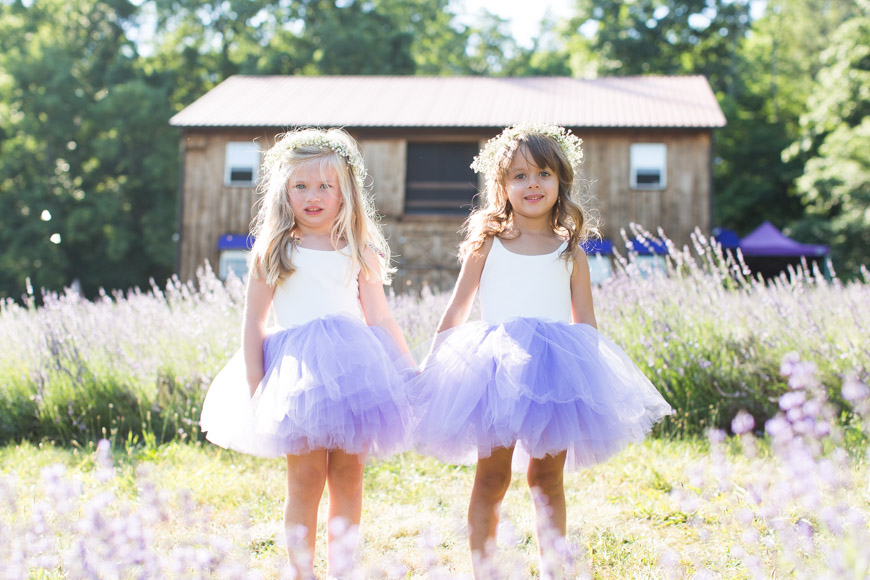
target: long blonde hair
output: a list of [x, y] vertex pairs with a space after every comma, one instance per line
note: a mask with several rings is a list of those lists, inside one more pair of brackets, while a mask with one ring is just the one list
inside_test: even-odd
[[[559, 181], [557, 201], [551, 212], [550, 223], [553, 231], [567, 238], [567, 246], [560, 256], [569, 261], [576, 247], [591, 237], [598, 237], [597, 218], [588, 205], [580, 202], [580, 198], [584, 193], [582, 180], [559, 141], [550, 134], [533, 130], [514, 131], [511, 127], [488, 143], [473, 166], [486, 175], [485, 187], [481, 196], [482, 204], [470, 214], [463, 227], [464, 239], [459, 248], [459, 259], [463, 262], [470, 256], [479, 251], [487, 237], [502, 235], [513, 222], [513, 209], [508, 198], [506, 183], [510, 166], [516, 154], [528, 155], [538, 167], [552, 169], [556, 174]], [[578, 151], [572, 156], [579, 160], [580, 156]], [[551, 131], [550, 126], [544, 126], [544, 130]]]
[[290, 205], [288, 185], [292, 174], [304, 165], [317, 164], [322, 172], [332, 169], [337, 174], [343, 202], [330, 231], [333, 242], [346, 241], [353, 266], [358, 266], [368, 280], [375, 276], [373, 265], [367, 263], [364, 257], [365, 248], [370, 246], [378, 257], [381, 281], [387, 284], [394, 269], [390, 267], [390, 252], [378, 221], [373, 199], [365, 185], [366, 173], [358, 145], [352, 137], [341, 129], [302, 129], [284, 133], [278, 136], [272, 148], [266, 153], [263, 165], [263, 179], [258, 187], [261, 196], [258, 211], [251, 224], [251, 233], [255, 239], [249, 259], [252, 275], [264, 278], [267, 284], [276, 285], [295, 271], [292, 259], [294, 240], [298, 236], [296, 218]]

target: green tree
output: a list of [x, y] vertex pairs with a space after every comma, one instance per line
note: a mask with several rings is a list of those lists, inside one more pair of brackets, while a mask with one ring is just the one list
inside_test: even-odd
[[781, 152], [797, 138], [800, 132], [800, 118], [805, 112], [815, 77], [822, 65], [820, 56], [839, 26], [855, 12], [852, 0], [770, 0], [762, 16], [752, 25], [752, 33], [743, 40], [735, 65], [738, 71], [736, 90], [721, 101], [730, 125], [719, 133], [717, 150], [722, 162], [714, 167], [717, 222], [745, 233], [766, 219], [774, 220], [782, 228], [801, 220], [805, 210], [794, 181], [801, 175], [806, 158], [800, 155], [783, 156]]
[[717, 92], [728, 93], [734, 81], [734, 59], [740, 42], [750, 25], [749, 0], [578, 0], [576, 12], [566, 30], [567, 40], [586, 59], [597, 63], [597, 73], [604, 75], [687, 74], [705, 74]]
[[738, 88], [734, 97], [720, 97], [720, 104], [728, 122], [727, 128], [716, 131], [713, 168], [714, 186], [714, 224], [732, 229], [743, 236], [767, 219], [782, 227], [802, 216], [804, 210], [799, 197], [791, 193], [794, 180], [800, 175], [801, 163], [794, 161], [784, 162], [780, 152], [791, 142], [787, 124], [781, 119], [771, 119], [759, 113], [767, 106], [766, 96]]
[[88, 294], [100, 287], [119, 288], [147, 282], [148, 276], [167, 277], [173, 266], [172, 235], [175, 227], [176, 147], [167, 123], [170, 113], [165, 89], [153, 85], [137, 70], [135, 49], [124, 32], [135, 13], [135, 6], [125, 0], [48, 0], [0, 4], [0, 80], [4, 97], [0, 106], [0, 296], [18, 296], [23, 290], [25, 277], [32, 277], [35, 286], [57, 289], [77, 279]]
[[379, 7], [378, 3], [353, 1], [338, 5], [330, 0], [302, 0], [298, 3], [297, 14], [303, 25], [301, 33], [294, 39], [297, 49], [304, 63], [298, 70], [304, 74], [414, 74], [414, 62], [411, 53], [412, 35], [410, 31], [397, 25], [394, 15]]
[[735, 64], [737, 73], [733, 92], [719, 97], [729, 125], [717, 134], [717, 154], [721, 161], [714, 166], [715, 190], [715, 215], [717, 223], [746, 233], [767, 218], [782, 227], [787, 227], [802, 219], [805, 209], [794, 182], [802, 173], [805, 160], [801, 155], [782, 156], [782, 151], [799, 137], [800, 119], [806, 110], [815, 77], [822, 65], [820, 56], [837, 29], [855, 11], [851, 0], [770, 0], [760, 18], [752, 24], [752, 34], [743, 39]]
[[261, 65], [269, 43], [287, 33], [296, 16], [297, 2], [290, 0], [228, 0], [220, 2], [205, 2], [201, 0], [147, 0], [141, 4], [134, 29], [139, 38], [137, 47], [143, 61], [142, 65], [147, 74], [161, 78], [160, 84], [172, 89], [170, 99], [175, 109], [179, 110], [233, 74], [256, 72]]
[[850, 274], [855, 274], [861, 265], [870, 265], [870, 149], [870, 45], [866, 42], [870, 35], [870, 1], [861, 0], [859, 5], [862, 12], [841, 25], [833, 36], [833, 43], [822, 55], [822, 65], [810, 96], [807, 112], [801, 118], [801, 136], [786, 153], [787, 157], [810, 156], [804, 168], [804, 173], [797, 181], [797, 189], [807, 209], [806, 215], [795, 227], [796, 231], [832, 244], [836, 264]]
[[410, 37], [410, 54], [414, 64], [412, 74], [425, 75], [471, 74], [467, 50], [473, 29], [454, 25], [455, 16], [449, 0], [374, 0], [372, 4], [376, 10], [388, 15], [394, 27], [401, 33]]

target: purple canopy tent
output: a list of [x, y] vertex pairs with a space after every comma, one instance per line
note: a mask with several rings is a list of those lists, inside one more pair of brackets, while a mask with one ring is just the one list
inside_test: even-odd
[[765, 278], [774, 277], [787, 269], [789, 265], [797, 267], [804, 258], [811, 266], [814, 262], [827, 274], [827, 270], [824, 260], [829, 251], [826, 245], [800, 243], [786, 236], [770, 222], [766, 221], [756, 229], [740, 240], [739, 247], [744, 257], [745, 263], [754, 274], [760, 274]]
[[787, 257], [822, 257], [828, 255], [828, 246], [822, 245], [800, 243], [786, 236], [769, 221], [766, 221], [756, 229], [740, 240], [739, 246], [744, 256]]

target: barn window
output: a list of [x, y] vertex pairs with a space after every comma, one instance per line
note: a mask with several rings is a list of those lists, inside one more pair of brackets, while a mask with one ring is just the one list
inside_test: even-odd
[[260, 152], [257, 144], [250, 142], [229, 142], [226, 146], [225, 169], [224, 183], [228, 186], [250, 186], [255, 185], [258, 178], [258, 171]]
[[630, 146], [630, 184], [632, 189], [665, 189], [667, 182], [667, 148], [665, 144], [657, 143], [635, 143]]
[[472, 206], [472, 200], [477, 191], [477, 178], [470, 165], [474, 157], [478, 152], [478, 142], [466, 142], [408, 143], [407, 148], [406, 194], [405, 207], [406, 213], [418, 213], [467, 214]]

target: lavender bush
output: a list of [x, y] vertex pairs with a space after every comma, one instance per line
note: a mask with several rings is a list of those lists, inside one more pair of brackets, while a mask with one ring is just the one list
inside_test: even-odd
[[[865, 268], [862, 279], [846, 283], [810, 268], [798, 268], [767, 284], [751, 276], [738, 257], [725, 253], [715, 242], [696, 232], [692, 248], [673, 247], [660, 269], [648, 269], [635, 255], [619, 256], [616, 276], [593, 290], [600, 329], [628, 351], [679, 413], [659, 428], [665, 432], [698, 433], [709, 427], [726, 428], [737, 410], [744, 409], [760, 424], [776, 412], [776, 400], [788, 387], [778, 371], [780, 359], [791, 351], [816, 365], [823, 384], [836, 385], [850, 369], [865, 381], [870, 362], [870, 276]], [[133, 437], [162, 440], [197, 437], [198, 410], [211, 379], [239, 346], [243, 285], [237, 278], [222, 284], [207, 267], [189, 284], [172, 278], [165, 287], [114, 293], [89, 302], [73, 292], [43, 295], [43, 305], [37, 309], [32, 290], [25, 305], [7, 301], [0, 305], [0, 441], [48, 438], [62, 442]], [[449, 295], [425, 290], [390, 296], [391, 307], [416, 355], [423, 355]], [[832, 390], [828, 398], [840, 405], [841, 395]], [[638, 230], [631, 233], [649, 237], [650, 233]]]
[[[19, 503], [15, 476], [0, 478], [0, 517], [0, 551], [0, 576], [10, 580], [35, 578], [106, 579], [111, 578], [176, 579], [223, 578], [237, 580], [263, 578], [262, 574], [249, 568], [246, 554], [226, 538], [211, 533], [209, 518], [194, 506], [188, 493], [180, 492], [173, 496], [158, 488], [144, 470], [139, 473], [135, 503], [118, 495], [122, 488], [116, 478], [108, 440], [102, 439], [97, 447], [93, 471], [88, 474], [87, 485], [80, 474], [68, 477], [65, 466], [58, 464], [41, 469], [42, 497], [31, 506]], [[283, 567], [283, 562], [276, 562], [276, 570]]]
[[[870, 577], [870, 526], [866, 472], [853, 471], [852, 464], [863, 464], [867, 460], [866, 447], [845, 446], [843, 433], [825, 387], [818, 378], [816, 364], [803, 361], [793, 352], [784, 358], [781, 369], [790, 389], [778, 399], [780, 411], [764, 425], [767, 440], [758, 441], [753, 434], [754, 420], [746, 413], [739, 413], [732, 422], [732, 429], [738, 436], [743, 458], [749, 461], [748, 470], [739, 468], [726, 451], [726, 434], [720, 430], [710, 431], [711, 457], [691, 469], [687, 484], [672, 494], [698, 536], [728, 543], [734, 562], [740, 564], [746, 577], [758, 580], [779, 577], [813, 580], [865, 579]], [[840, 393], [853, 407], [860, 431], [866, 436], [870, 427], [870, 389], [853, 374], [848, 374]], [[690, 565], [702, 571], [700, 577], [720, 577], [701, 561]], [[729, 538], [719, 533], [723, 521], [733, 523], [729, 528], [738, 532]], [[674, 565], [670, 577], [683, 578], [687, 569]]]
[[[621, 345], [646, 373], [678, 412], [665, 428], [679, 432], [697, 433], [709, 427], [727, 428], [731, 417], [743, 408], [761, 423], [775, 413], [777, 397], [787, 390], [786, 381], [777, 373], [783, 356], [790, 352], [814, 363], [824, 384], [837, 385], [846, 372], [853, 371], [866, 380], [870, 366], [870, 310], [862, 305], [870, 303], [870, 272], [863, 267], [861, 279], [844, 283], [833, 273], [828, 277], [814, 267], [792, 268], [772, 281], [752, 276], [738, 253], [730, 253], [698, 231], [692, 235], [693, 247], [676, 248], [660, 231], [656, 237], [665, 242], [670, 252], [659, 268], [651, 268], [632, 255], [618, 258], [618, 274], [596, 290], [595, 300], [600, 329]], [[632, 234], [646, 240], [653, 237], [650, 233], [635, 227]], [[842, 402], [837, 392], [831, 392], [831, 400]]]
[[65, 294], [44, 293], [41, 308], [35, 308], [32, 292], [23, 306], [10, 301], [0, 304], [0, 342], [5, 346], [0, 353], [0, 439], [49, 438], [63, 442], [91, 440], [101, 437], [151, 436], [162, 440], [179, 436], [196, 436], [199, 405], [214, 374], [239, 345], [240, 310], [244, 293], [242, 282], [235, 278], [223, 284], [207, 269], [202, 270], [194, 284], [171, 279], [163, 290], [154, 285], [147, 292], [135, 289], [127, 293], [104, 294], [91, 302], [68, 290]]

